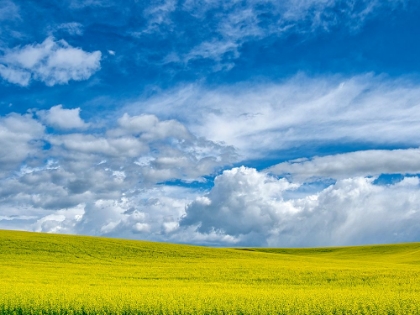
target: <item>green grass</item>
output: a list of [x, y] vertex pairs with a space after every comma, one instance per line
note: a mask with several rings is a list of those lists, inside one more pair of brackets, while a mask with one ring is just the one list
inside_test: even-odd
[[259, 248], [227, 249], [102, 238], [5, 231], [0, 231], [0, 314], [244, 314], [420, 314], [420, 243], [372, 246], [300, 249], [281, 249]]

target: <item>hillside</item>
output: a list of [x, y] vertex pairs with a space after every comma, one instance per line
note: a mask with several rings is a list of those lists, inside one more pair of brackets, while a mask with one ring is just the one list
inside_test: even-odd
[[221, 313], [262, 314], [278, 313], [291, 314], [366, 313], [420, 313], [420, 243], [372, 246], [300, 249], [280, 249], [258, 248], [228, 249], [90, 237], [7, 231], [0, 231], [0, 314], [28, 314], [32, 313], [53, 314], [137, 313], [148, 314], [170, 313], [185, 314], [217, 314]]

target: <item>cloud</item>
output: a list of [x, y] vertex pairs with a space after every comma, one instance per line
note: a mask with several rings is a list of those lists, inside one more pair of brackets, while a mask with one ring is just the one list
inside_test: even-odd
[[19, 166], [24, 160], [29, 160], [38, 153], [43, 144], [40, 140], [44, 134], [44, 126], [28, 115], [11, 114], [5, 117], [0, 117], [0, 146], [1, 150], [0, 157], [0, 178], [8, 174]]
[[171, 237], [172, 233], [178, 230], [178, 221], [191, 197], [191, 192], [184, 188], [163, 186], [159, 186], [141, 192], [134, 196], [124, 197], [118, 202], [110, 201], [99, 201], [85, 208], [85, 214], [76, 227], [78, 233], [92, 234], [92, 231], [99, 235], [107, 234], [116, 236], [135, 237], [145, 239], [158, 239], [163, 240]]
[[282, 194], [285, 190], [293, 189], [298, 187], [289, 183], [284, 179], [277, 180], [259, 173], [254, 169], [243, 167], [225, 171], [215, 179], [214, 187], [209, 194], [198, 198], [186, 208], [186, 215], [181, 221], [181, 226], [198, 224], [197, 231], [203, 233], [208, 233], [214, 230], [219, 230], [224, 233], [233, 236], [237, 236], [242, 234], [261, 233], [266, 229], [273, 228], [272, 224], [280, 220], [282, 215], [287, 215], [296, 211], [291, 205], [288, 207], [286, 202], [283, 201]]
[[[292, 33], [303, 34], [314, 34], [320, 32], [329, 32], [340, 25], [350, 32], [356, 32], [365, 25], [366, 20], [374, 17], [380, 12], [385, 12], [404, 5], [405, 1], [397, 0], [384, 1], [360, 0], [353, 1], [349, 0], [338, 0], [270, 1], [253, 0], [242, 2], [220, 0], [218, 1], [184, 1], [179, 5], [178, 12], [186, 13], [196, 21], [202, 32], [209, 34], [187, 52], [178, 55], [178, 60], [186, 64], [196, 59], [207, 59], [219, 64], [219, 69], [227, 68], [221, 65], [227, 63], [228, 69], [231, 61], [239, 57], [241, 48], [246, 43], [272, 37], [283, 37]], [[176, 10], [172, 1], [166, 1], [165, 9], [170, 4], [171, 12]], [[155, 31], [166, 31], [164, 29], [155, 27]], [[174, 62], [177, 58], [169, 58], [168, 61]], [[164, 15], [166, 24], [168, 24], [168, 16]], [[155, 6], [159, 13], [162, 6]], [[178, 28], [174, 25], [171, 30]]]
[[0, 57], [0, 74], [5, 81], [23, 86], [28, 86], [31, 80], [35, 80], [43, 82], [48, 86], [52, 86], [58, 84], [66, 84], [71, 80], [79, 81], [86, 80], [91, 77], [94, 73], [100, 69], [101, 52], [97, 51], [91, 52], [86, 52], [79, 48], [75, 48], [71, 46], [63, 40], [55, 41], [52, 37], [48, 37], [43, 43], [39, 44], [27, 45], [23, 47], [18, 47], [6, 51], [4, 55]]
[[368, 18], [376, 15], [380, 9], [391, 9], [403, 5], [406, 1], [396, 0], [383, 1], [371, 0], [342, 1], [332, 0], [323, 0], [325, 1], [313, 0], [295, 1], [289, 0], [277, 5], [277, 10], [281, 10], [283, 14], [283, 19], [292, 23], [303, 23], [300, 25], [295, 25], [295, 27], [302, 27], [302, 24], [311, 31], [319, 29], [327, 31], [339, 24], [344, 24], [351, 30], [356, 30], [360, 28]]
[[[260, 0], [236, 1], [217, 0], [207, 1], [189, 1], [160, 0], [149, 3], [140, 2], [133, 5], [132, 11], [142, 13], [135, 16], [139, 23], [127, 30], [127, 34], [137, 39], [146, 40], [153, 39], [154, 44], [162, 40], [163, 47], [170, 47], [162, 50], [162, 46], [153, 46], [149, 51], [147, 47], [142, 47], [142, 58], [161, 66], [176, 67], [182, 66], [184, 70], [190, 68], [195, 69], [198, 64], [202, 69], [204, 64], [212, 72], [229, 70], [233, 68], [240, 57], [243, 50], [249, 51], [248, 47], [255, 47], [256, 42], [265, 46], [270, 42], [286, 39], [283, 44], [288, 45], [287, 38], [292, 35], [305, 41], [316, 36], [337, 30], [352, 33], [358, 32], [363, 28], [367, 21], [380, 15], [385, 18], [395, 10], [404, 7], [405, 0], [388, 0], [384, 1], [370, 0], [310, 0], [264, 1]], [[169, 41], [171, 45], [164, 44]]]
[[183, 125], [178, 122], [174, 120], [169, 120], [164, 122], [160, 122], [156, 116], [152, 115], [143, 115], [132, 117], [131, 118], [126, 112], [122, 117], [118, 119], [118, 123], [121, 129], [115, 130], [117, 132], [126, 132], [139, 135], [144, 139], [152, 140], [170, 137], [174, 137], [182, 139], [191, 139], [192, 136]]
[[[69, 129], [63, 134], [51, 134], [39, 120], [29, 115], [10, 114], [0, 120], [1, 146], [6, 154], [0, 156], [2, 176], [0, 180], [0, 228], [12, 228], [51, 232], [98, 235], [214, 245], [241, 246], [316, 246], [415, 241], [419, 239], [420, 211], [419, 177], [406, 176], [396, 184], [374, 185], [375, 177], [365, 177], [364, 168], [369, 166], [376, 172], [417, 170], [418, 149], [396, 150], [372, 150], [338, 155], [336, 165], [332, 156], [321, 157], [303, 161], [289, 161], [293, 176], [305, 178], [309, 169], [317, 176], [334, 176], [339, 179], [331, 185], [307, 189], [307, 184], [284, 178], [280, 179], [252, 168], [239, 167], [226, 170], [216, 178], [208, 191], [192, 186], [172, 186], [169, 181], [175, 179], [185, 183], [200, 182], [236, 161], [237, 157], [233, 148], [198, 137], [177, 120], [161, 120], [153, 115], [133, 116], [126, 114], [100, 128], [91, 127], [96, 133], [75, 132]], [[45, 141], [50, 144], [44, 149]]]
[[0, 1], [0, 21], [12, 20], [19, 19], [20, 17], [19, 11], [19, 7], [12, 1], [8, 0], [4, 0]]
[[407, 177], [401, 182], [395, 185], [375, 186], [372, 178], [355, 177], [341, 180], [317, 193], [308, 195], [302, 198], [285, 198], [285, 193], [298, 189], [298, 185], [292, 184], [283, 179], [279, 180], [250, 168], [241, 167], [226, 171], [216, 178], [214, 187], [208, 194], [199, 197], [186, 208], [186, 214], [180, 221], [180, 227], [193, 227], [205, 237], [208, 233], [211, 238], [215, 232], [235, 240], [236, 245], [248, 246], [318, 246], [417, 241], [420, 235], [419, 179], [415, 177]]
[[83, 25], [77, 22], [70, 22], [68, 23], [63, 23], [58, 25], [57, 28], [59, 30], [63, 30], [67, 32], [68, 34], [73, 35], [79, 35], [77, 36], [83, 35], [84, 29]]
[[73, 9], [83, 9], [87, 7], [110, 7], [115, 5], [114, 1], [110, 0], [67, 0], [66, 2], [68, 3], [70, 8]]
[[[150, 189], [140, 191], [134, 194], [115, 199], [100, 199], [81, 204], [75, 207], [58, 210], [46, 215], [46, 211], [39, 212], [37, 216], [32, 216], [29, 228], [37, 231], [94, 235], [103, 235], [119, 237], [136, 238], [155, 240], [169, 240], [180, 241], [178, 221], [184, 212], [185, 206], [197, 195], [191, 193], [188, 189], [179, 187], [161, 185]], [[7, 217], [7, 224], [12, 223], [18, 217]], [[0, 218], [0, 226], [2, 226], [1, 217]]]
[[280, 163], [265, 170], [273, 174], [290, 176], [293, 180], [304, 181], [315, 177], [327, 177], [336, 179], [340, 179], [358, 176], [366, 177], [367, 176], [377, 176], [381, 174], [420, 174], [420, 149], [401, 149], [397, 150], [372, 150], [352, 152], [343, 154], [329, 155], [321, 157], [314, 157], [310, 159], [302, 159]]
[[[182, 57], [183, 62], [186, 63], [196, 59], [211, 59], [215, 61], [218, 65], [214, 70], [230, 69], [234, 65], [228, 63], [226, 59], [236, 59], [239, 55], [238, 48], [238, 44], [232, 41], [226, 41], [214, 40], [212, 41], [204, 42], [195, 47], [189, 52]], [[174, 61], [173, 56], [172, 59], [168, 59], [168, 61]]]
[[80, 108], [70, 109], [63, 109], [62, 105], [52, 106], [48, 111], [43, 110], [36, 113], [41, 119], [45, 123], [49, 126], [64, 130], [69, 129], [83, 129], [88, 126], [80, 117]]
[[292, 148], [326, 146], [330, 144], [362, 143], [373, 146], [403, 146], [418, 147], [420, 143], [417, 136], [419, 132], [420, 110], [418, 100], [420, 96], [420, 87], [416, 82], [405, 79], [391, 79], [381, 76], [367, 74], [348, 78], [336, 76], [310, 78], [304, 75], [299, 75], [279, 83], [248, 83], [212, 88], [195, 85], [182, 86], [154, 97], [129, 104], [124, 109], [135, 113], [139, 107], [162, 118], [174, 117], [183, 122], [195, 134], [217, 142], [227, 143], [238, 149], [244, 159], [254, 159], [277, 152], [284, 152]]
[[5, 65], [0, 64], [0, 76], [5, 80], [11, 83], [16, 84], [23, 86], [27, 86], [29, 83], [31, 78], [31, 74], [26, 71], [12, 68], [4, 66]]
[[54, 136], [50, 137], [50, 143], [65, 150], [65, 152], [72, 152], [81, 154], [96, 155], [108, 158], [113, 157], [117, 158], [118, 157], [124, 158], [131, 157], [136, 157], [148, 151], [148, 146], [134, 137], [130, 136], [112, 138], [104, 137], [99, 135], [81, 134], [74, 133], [60, 136]]
[[147, 25], [146, 29], [140, 32], [144, 34], [153, 33], [157, 31], [160, 31], [162, 27], [168, 28], [168, 30], [172, 29], [171, 25], [173, 24], [169, 14], [173, 13], [176, 9], [176, 1], [172, 0], [165, 0], [163, 1], [156, 1], [151, 5], [145, 8], [143, 15], [147, 21]]
[[207, 174], [221, 165], [229, 164], [236, 158], [235, 151], [231, 147], [219, 145], [210, 141], [193, 136], [183, 125], [174, 120], [160, 121], [156, 116], [150, 115], [130, 116], [125, 114], [118, 119], [114, 128], [110, 128], [101, 133], [94, 134], [74, 133], [69, 133], [61, 135], [49, 135], [48, 140], [51, 145], [50, 155], [67, 161], [77, 161], [80, 169], [90, 164], [95, 164], [105, 161], [107, 162], [100, 164], [100, 168], [112, 168], [116, 171], [123, 171], [127, 173], [127, 177], [135, 181], [135, 176], [141, 176], [143, 182], [150, 182], [154, 183], [175, 178], [196, 178]]
[[6, 219], [0, 219], [0, 228], [10, 227], [40, 231], [105, 235], [119, 235], [128, 231], [132, 236], [159, 237], [177, 229], [179, 217], [194, 193], [185, 188], [167, 186], [164, 182], [176, 179], [185, 182], [204, 181], [203, 176], [213, 174], [236, 160], [235, 149], [193, 136], [181, 123], [174, 120], [160, 120], [154, 115], [131, 116], [126, 114], [104, 125], [91, 125], [92, 129], [73, 131], [73, 127], [82, 126], [78, 109], [64, 109], [60, 105], [37, 114], [41, 120], [67, 132], [57, 134], [48, 129], [37, 119], [28, 114], [24, 116], [13, 114], [0, 118], [0, 144], [4, 150], [0, 157], [0, 212]]

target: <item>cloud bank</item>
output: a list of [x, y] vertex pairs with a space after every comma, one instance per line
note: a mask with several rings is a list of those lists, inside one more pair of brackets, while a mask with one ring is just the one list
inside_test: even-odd
[[292, 184], [284, 179], [277, 179], [252, 169], [241, 167], [226, 171], [215, 179], [215, 187], [207, 194], [199, 197], [186, 207], [186, 214], [180, 221], [180, 226], [195, 226], [195, 231], [204, 235], [215, 233], [221, 236], [229, 236], [233, 244], [247, 246], [305, 246], [340, 245], [375, 243], [391, 243], [409, 241], [419, 238], [420, 212], [419, 201], [419, 177], [408, 177], [397, 184], [385, 186], [374, 185], [372, 178], [356, 177], [342, 180], [316, 193], [301, 197], [293, 197], [293, 192], [303, 186]]
[[[216, 245], [239, 246], [320, 246], [413, 241], [419, 238], [420, 211], [418, 167], [419, 149], [393, 150], [369, 150], [282, 163], [263, 171], [245, 167], [228, 167], [239, 159], [233, 147], [198, 137], [177, 120], [162, 120], [153, 115], [122, 115], [106, 128], [81, 120], [78, 109], [64, 109], [59, 105], [47, 110], [24, 115], [12, 114], [1, 118], [1, 148], [0, 189], [1, 207], [0, 228], [12, 228], [38, 231], [98, 235]], [[379, 185], [375, 183], [376, 177], [385, 172], [409, 173], [398, 182]], [[213, 186], [205, 186], [209, 175], [215, 175], [222, 169], [226, 169], [215, 178]], [[43, 123], [62, 132], [53, 134]], [[185, 186], [171, 185], [172, 180], [180, 180]], [[278, 178], [273, 173], [282, 175], [286, 171], [290, 176]], [[337, 181], [323, 183], [329, 177]]]
[[[232, 147], [221, 145], [193, 135], [180, 123], [174, 120], [160, 120], [154, 115], [131, 116], [126, 113], [106, 127], [83, 122], [79, 115], [79, 109], [64, 109], [59, 105], [48, 110], [24, 115], [13, 114], [1, 118], [0, 131], [0, 142], [2, 149], [0, 157], [0, 198], [2, 202], [0, 208], [0, 226], [10, 228], [101, 235], [116, 235], [127, 230], [133, 235], [147, 232], [153, 235], [168, 233], [174, 229], [192, 192], [168, 185], [164, 183], [175, 179], [187, 182], [206, 182], [205, 176], [212, 174], [237, 160], [235, 151]], [[52, 129], [46, 128], [43, 122], [47, 123]]]

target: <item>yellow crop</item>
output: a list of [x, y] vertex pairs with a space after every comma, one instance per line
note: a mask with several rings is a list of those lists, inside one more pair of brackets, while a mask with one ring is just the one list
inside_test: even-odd
[[307, 249], [226, 249], [100, 238], [20, 232], [0, 231], [0, 314], [227, 314], [420, 314], [420, 243], [395, 245]]

